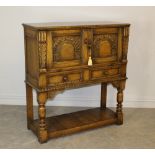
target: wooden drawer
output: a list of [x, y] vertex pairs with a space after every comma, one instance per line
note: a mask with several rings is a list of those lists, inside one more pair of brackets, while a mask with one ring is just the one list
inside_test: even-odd
[[77, 71], [71, 71], [61, 72], [53, 73], [49, 74], [47, 80], [48, 78], [48, 84], [49, 86], [67, 83], [71, 83], [78, 82], [82, 81], [83, 77], [83, 73], [80, 69], [80, 71], [75, 70]]
[[101, 69], [103, 68], [99, 69], [95, 68], [97, 69], [92, 69], [91, 74], [91, 79], [105, 78], [109, 77], [118, 76], [120, 73], [120, 69], [119, 68], [105, 69]]

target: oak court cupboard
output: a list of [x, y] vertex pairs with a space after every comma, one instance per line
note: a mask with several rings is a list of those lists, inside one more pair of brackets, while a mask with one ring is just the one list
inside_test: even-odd
[[[24, 28], [25, 50], [25, 78], [26, 88], [27, 110], [27, 127], [33, 131], [37, 136], [40, 143], [45, 143], [48, 139], [73, 133], [84, 130], [104, 126], [102, 125], [116, 124], [120, 125], [123, 124], [123, 114], [122, 110], [123, 94], [123, 90], [125, 89], [126, 75], [127, 57], [129, 34], [129, 28], [130, 24], [118, 23], [106, 23], [49, 23], [27, 24], [23, 24]], [[101, 96], [100, 107], [75, 112], [46, 118], [46, 101], [64, 90], [94, 85], [95, 84], [101, 84]], [[117, 99], [116, 111], [113, 111], [106, 107], [107, 85], [112, 84], [117, 90]], [[33, 111], [33, 100], [32, 89], [35, 89], [37, 94], [38, 108], [38, 119], [34, 120]]]

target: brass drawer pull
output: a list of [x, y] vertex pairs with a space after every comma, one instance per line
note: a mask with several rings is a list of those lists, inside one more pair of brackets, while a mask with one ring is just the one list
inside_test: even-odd
[[108, 71], [103, 71], [103, 75], [107, 75], [106, 76], [108, 75]]
[[63, 78], [63, 82], [67, 82], [68, 81], [68, 77], [65, 75]]

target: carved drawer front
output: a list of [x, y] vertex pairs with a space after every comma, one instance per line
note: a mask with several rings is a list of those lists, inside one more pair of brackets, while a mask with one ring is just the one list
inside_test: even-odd
[[118, 56], [118, 52], [120, 44], [118, 44], [119, 42], [119, 29], [117, 28], [102, 28], [98, 29], [94, 29], [93, 32], [93, 50], [92, 54], [93, 62], [94, 63], [98, 64], [99, 63], [109, 62], [116, 61]]
[[51, 86], [59, 85], [67, 83], [72, 83], [81, 82], [83, 78], [83, 74], [82, 71], [66, 71], [68, 72], [64, 71], [66, 72], [55, 73], [57, 74], [53, 73], [49, 75], [48, 76], [48, 85]]
[[51, 32], [52, 42], [52, 53], [53, 65], [56, 67], [61, 67], [76, 66], [81, 64], [81, 54], [82, 56], [81, 50], [82, 46], [81, 35], [81, 30], [56, 30]]
[[120, 69], [118, 68], [114, 68], [110, 69], [92, 69], [91, 74], [91, 79], [105, 78], [110, 77], [118, 76], [120, 73]]

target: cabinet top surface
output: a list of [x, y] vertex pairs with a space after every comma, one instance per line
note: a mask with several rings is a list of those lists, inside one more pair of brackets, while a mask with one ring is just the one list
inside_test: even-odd
[[115, 27], [130, 26], [130, 24], [129, 23], [125, 23], [109, 22], [51, 22], [49, 23], [24, 23], [23, 26], [26, 27], [30, 27], [34, 29], [48, 29], [63, 28], [67, 28], [65, 29], [72, 28], [89, 28], [104, 27]]

